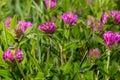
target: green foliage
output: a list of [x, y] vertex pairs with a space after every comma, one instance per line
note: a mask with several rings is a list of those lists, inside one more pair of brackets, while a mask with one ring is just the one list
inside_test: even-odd
[[[106, 68], [108, 55], [107, 54], [107, 49], [104, 43], [103, 36], [102, 34], [107, 31], [109, 30], [116, 31], [120, 32], [120, 25], [115, 23], [111, 21], [107, 21], [109, 22], [103, 26], [103, 33], [99, 34], [99, 32], [93, 32], [93, 31], [90, 26], [87, 25], [87, 20], [88, 16], [94, 16], [95, 18], [95, 22], [96, 22], [101, 19], [102, 13], [104, 12], [108, 12], [112, 10], [120, 9], [119, 0], [57, 0], [57, 7], [56, 7], [52, 9], [46, 9], [45, 4], [45, 0], [0, 0], [0, 80], [55, 80], [106, 80], [109, 76], [109, 80], [120, 80], [120, 62], [119, 58], [120, 54], [120, 49], [119, 43], [116, 49], [116, 47], [112, 47], [111, 51], [109, 68], [108, 69]], [[21, 49], [23, 53], [24, 60], [20, 63], [14, 62], [16, 63], [8, 63], [4, 61], [2, 56], [3, 54], [8, 48], [15, 49]], [[17, 25], [19, 20], [30, 21], [33, 23], [33, 26], [28, 28], [20, 38], [20, 39], [16, 41], [15, 36], [16, 35], [14, 29], [19, 25]], [[79, 19], [76, 26], [71, 27], [68, 25], [64, 24], [61, 18], [61, 15], [65, 12], [73, 12], [77, 14]], [[48, 22], [46, 21], [51, 21], [55, 23], [57, 27], [57, 29], [54, 34], [46, 34], [43, 32], [39, 30], [38, 26], [42, 23]], [[90, 60], [89, 55], [89, 49], [91, 49], [92, 48], [99, 48], [101, 55], [100, 59], [98, 59]], [[10, 29], [6, 28], [4, 24], [4, 22], [7, 17], [12, 17], [12, 21], [10, 24]]]

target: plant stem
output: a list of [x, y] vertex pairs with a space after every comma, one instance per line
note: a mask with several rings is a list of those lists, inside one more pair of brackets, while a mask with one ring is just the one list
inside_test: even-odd
[[41, 52], [40, 43], [39, 45], [40, 40], [39, 35], [40, 37], [39, 32], [38, 30], [38, 33], [37, 41], [38, 45], [38, 63], [41, 63], [42, 59], [41, 61]]
[[[107, 55], [108, 55], [107, 62], [107, 73], [109, 73], [109, 69], [110, 59], [110, 50], [108, 50]], [[107, 75], [106, 80], [109, 80], [109, 76], [108, 77]]]
[[89, 51], [86, 51], [80, 63], [80, 68], [82, 65], [82, 64], [84, 61], [88, 52]]
[[20, 65], [16, 59], [15, 60], [17, 65], [24, 79], [25, 80], [27, 80], [27, 78], [24, 73], [21, 67], [20, 66]]
[[97, 74], [95, 80], [99, 80], [99, 76], [98, 78], [99, 74], [99, 70], [97, 70]]
[[60, 54], [61, 60], [61, 64], [63, 64], [63, 57], [62, 52], [63, 52], [61, 44], [59, 44]]

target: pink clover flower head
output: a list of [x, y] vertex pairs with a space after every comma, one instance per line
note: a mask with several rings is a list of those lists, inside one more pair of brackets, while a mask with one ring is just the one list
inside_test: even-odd
[[118, 43], [120, 41], [120, 37], [119, 33], [115, 32], [116, 33], [112, 33], [112, 31], [107, 31], [109, 32], [104, 33], [103, 37], [106, 45], [109, 47], [113, 45]]
[[26, 22], [21, 20], [21, 21], [18, 22], [18, 23], [20, 26], [22, 31], [25, 32], [27, 28], [32, 26], [32, 23], [30, 22]]
[[23, 59], [22, 54], [23, 54], [21, 50], [17, 49], [19, 50], [16, 50], [16, 58], [20, 63]]
[[56, 29], [56, 25], [52, 22], [47, 22], [45, 23], [40, 25], [39, 28], [41, 30], [48, 34], [53, 34], [54, 33]]
[[19, 61], [17, 62], [21, 62], [23, 59], [22, 55], [22, 51], [18, 49], [17, 51], [16, 49], [14, 53], [12, 50], [8, 49], [9, 50], [5, 50], [7, 51], [3, 53], [3, 57], [4, 61], [9, 60], [12, 62], [15, 62], [15, 58]]
[[105, 24], [109, 18], [109, 16], [106, 12], [104, 14], [103, 12], [100, 22], [101, 20], [101, 24]]
[[107, 46], [110, 46], [114, 44], [114, 33], [113, 35], [112, 31], [107, 31], [109, 32], [104, 33], [103, 37], [105, 42]]
[[120, 23], [120, 11], [111, 11], [110, 13], [113, 18], [114, 18], [115, 22]]
[[115, 17], [115, 21], [118, 23], [120, 23], [120, 12], [118, 13], [117, 13]]
[[7, 51], [3, 53], [3, 58], [5, 62], [7, 59], [11, 61], [11, 62], [15, 62], [13, 61], [15, 60], [11, 50], [9, 48]]
[[111, 11], [110, 14], [112, 17], [115, 17], [118, 12], [119, 14], [119, 11]]
[[120, 34], [117, 32], [115, 32], [114, 35], [114, 41], [115, 39], [114, 43], [117, 44], [120, 40]]
[[13, 18], [10, 17], [6, 18], [5, 22], [5, 26], [9, 29], [10, 27], [11, 21], [12, 23], [12, 19]]
[[78, 18], [78, 16], [77, 15], [70, 12], [66, 13], [63, 13], [62, 18], [65, 24], [68, 24], [72, 26], [75, 26], [77, 22]]
[[45, 0], [45, 3], [46, 7], [51, 9], [52, 8], [56, 7], [57, 4], [56, 0]]
[[95, 57], [99, 59], [100, 59], [100, 52], [98, 48], [94, 48], [96, 49], [90, 49], [89, 53], [89, 57], [91, 60]]

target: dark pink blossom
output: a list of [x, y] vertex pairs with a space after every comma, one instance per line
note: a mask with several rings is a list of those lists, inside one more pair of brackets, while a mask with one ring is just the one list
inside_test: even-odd
[[110, 14], [112, 17], [115, 17], [118, 12], [119, 14], [119, 11], [111, 11]]
[[109, 16], [106, 12], [102, 14], [101, 21], [100, 19], [101, 24], [105, 24], [109, 18]]
[[22, 54], [22, 51], [18, 49], [19, 50], [14, 51], [16, 52], [16, 58], [20, 63], [23, 59]]
[[17, 59], [19, 63], [20, 62], [23, 60], [22, 53], [22, 51], [18, 49], [18, 50], [13, 51], [9, 49], [7, 50], [5, 50], [7, 51], [3, 53], [3, 57], [4, 61], [9, 60], [12, 62], [15, 62], [15, 59]]
[[114, 18], [115, 22], [120, 23], [120, 11], [111, 11], [110, 13], [113, 18]]
[[109, 47], [113, 45], [118, 43], [120, 41], [120, 37], [119, 33], [115, 32], [116, 33], [112, 33], [112, 31], [107, 31], [109, 32], [104, 33], [103, 37], [106, 45]]
[[63, 13], [62, 18], [65, 24], [68, 24], [72, 26], [75, 26], [77, 22], [78, 18], [78, 16], [77, 15], [70, 12], [66, 13]]
[[115, 39], [114, 43], [117, 44], [120, 40], [120, 34], [117, 32], [115, 32], [114, 35], [114, 41]]
[[21, 28], [21, 29], [23, 32], [26, 31], [27, 28], [32, 26], [32, 23], [30, 22], [26, 22], [21, 20], [21, 21], [18, 22], [18, 24]]
[[45, 0], [45, 4], [47, 8], [52, 8], [56, 7], [57, 3], [56, 0]]
[[47, 22], [45, 23], [40, 25], [39, 28], [41, 30], [48, 34], [53, 34], [54, 33], [56, 29], [56, 25], [52, 22]]
[[5, 62], [7, 59], [11, 61], [12, 62], [16, 61], [15, 60], [11, 50], [9, 48], [7, 51], [3, 53], [3, 58]]
[[118, 13], [117, 13], [115, 17], [115, 21], [118, 23], [120, 23], [120, 12]]

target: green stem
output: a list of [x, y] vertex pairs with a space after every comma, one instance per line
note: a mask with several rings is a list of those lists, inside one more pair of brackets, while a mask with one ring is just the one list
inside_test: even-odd
[[19, 70], [20, 70], [21, 73], [24, 79], [25, 80], [27, 80], [27, 78], [24, 73], [21, 67], [20, 66], [20, 65], [16, 59], [15, 60], [17, 65]]
[[95, 80], [99, 80], [99, 76], [98, 78], [99, 74], [99, 70], [97, 70], [97, 74]]
[[88, 52], [87, 50], [86, 52], [82, 59], [80, 63], [80, 68], [82, 65], [82, 64], [84, 61]]
[[63, 55], [63, 50], [61, 44], [59, 44], [60, 54], [61, 60], [61, 64], [63, 64], [63, 56], [62, 53]]
[[49, 62], [50, 53], [49, 55], [50, 52], [50, 47], [48, 47], [47, 54], [47, 56], [45, 68], [45, 69], [47, 73]]
[[38, 62], [41, 63], [42, 62], [41, 57], [41, 50], [39, 42], [40, 40], [39, 35], [40, 37], [39, 32], [38, 30], [38, 32], [37, 42], [38, 44]]
[[[109, 69], [110, 59], [110, 50], [108, 50], [107, 55], [108, 55], [107, 60], [107, 73], [109, 73]], [[107, 75], [106, 80], [109, 80], [109, 76], [108, 77]]]

